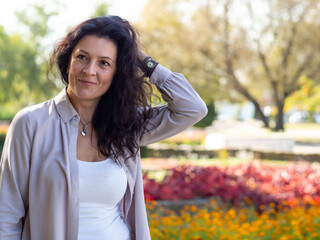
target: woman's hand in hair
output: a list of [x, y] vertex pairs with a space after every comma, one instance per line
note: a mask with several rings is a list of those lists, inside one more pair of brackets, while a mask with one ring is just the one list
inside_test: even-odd
[[144, 52], [140, 49], [138, 53], [138, 59], [141, 64], [143, 61], [147, 56]]

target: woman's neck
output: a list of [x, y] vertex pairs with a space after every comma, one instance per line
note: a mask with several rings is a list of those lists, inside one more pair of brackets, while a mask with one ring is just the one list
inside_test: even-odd
[[72, 96], [68, 94], [70, 101], [73, 106], [78, 113], [82, 122], [85, 124], [92, 121], [93, 115], [98, 103], [99, 102], [87, 100], [81, 100]]

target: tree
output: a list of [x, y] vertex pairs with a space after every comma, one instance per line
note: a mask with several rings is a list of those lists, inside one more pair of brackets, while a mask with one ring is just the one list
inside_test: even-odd
[[[257, 118], [263, 121], [265, 127], [270, 128], [269, 119], [264, 110], [265, 106], [275, 106], [277, 110], [274, 130], [284, 130], [284, 105], [288, 96], [299, 89], [299, 79], [303, 76], [318, 80], [320, 72], [320, 55], [316, 54], [320, 49], [320, 34], [319, 30], [320, 20], [318, 16], [320, 4], [319, 0], [298, 1], [294, 0], [263, 0], [259, 1], [239, 0], [194, 1], [172, 0], [154, 0], [148, 2], [138, 25], [150, 53], [170, 68], [182, 72], [188, 78], [207, 103], [220, 98], [226, 98], [239, 101], [239, 96], [243, 96], [241, 101], [248, 100], [255, 106]], [[186, 3], [193, 4], [193, 11], [187, 15], [181, 11], [181, 5]]]
[[[299, 90], [299, 80], [302, 76], [319, 77], [320, 71], [319, 72], [320, 57], [313, 53], [320, 51], [320, 36], [318, 31], [320, 24], [317, 12], [319, 12], [319, 1], [310, 0], [301, 2], [292, 0], [269, 0], [263, 2], [267, 10], [266, 16], [262, 19], [254, 9], [252, 2], [248, 1], [247, 8], [251, 23], [248, 29], [230, 23], [232, 7], [235, 7], [235, 1], [227, 0], [223, 3], [224, 8], [222, 41], [223, 45], [224, 60], [224, 73], [226, 77], [236, 90], [247, 99], [254, 104], [258, 116], [264, 123], [266, 127], [269, 127], [269, 122], [267, 117], [263, 111], [263, 99], [254, 93], [240, 77], [241, 76], [248, 82], [255, 82], [265, 89], [272, 97], [272, 103], [276, 106], [277, 110], [275, 130], [284, 130], [284, 109], [285, 101], [289, 95]], [[239, 43], [235, 32], [242, 32], [247, 44], [244, 49], [249, 52], [251, 56], [241, 54], [237, 47]]]
[[[185, 75], [188, 80], [204, 99], [209, 106], [219, 97], [220, 90], [219, 77], [213, 65], [212, 59], [208, 58], [207, 51], [211, 51], [211, 48], [205, 49], [206, 44], [205, 39], [201, 39], [201, 33], [195, 33], [191, 24], [192, 20], [185, 13], [182, 8], [185, 1], [179, 0], [155, 0], [147, 2], [142, 12], [141, 17], [136, 24], [142, 39], [142, 45], [145, 46], [147, 54], [152, 56], [165, 66], [173, 71], [180, 72]], [[207, 31], [203, 27], [202, 31]], [[203, 48], [199, 52], [199, 47]]]
[[23, 107], [43, 101], [54, 95], [56, 90], [50, 86], [45, 75], [45, 50], [43, 45], [43, 41], [48, 35], [50, 31], [47, 24], [49, 19], [57, 13], [53, 12], [46, 12], [42, 6], [34, 6], [16, 14], [18, 19], [26, 28], [24, 33], [7, 34], [2, 26], [0, 29], [0, 80], [1, 88], [0, 101], [1, 111], [12, 112], [14, 113]]
[[216, 115], [214, 103], [216, 99], [225, 97], [225, 92], [220, 87], [219, 76], [213, 64], [210, 53], [211, 49], [206, 47], [206, 39], [200, 37], [203, 36], [201, 31], [211, 31], [205, 28], [199, 29], [194, 29], [192, 22], [196, 19], [191, 19], [191, 16], [186, 13], [183, 8], [185, 1], [181, 0], [155, 0], [147, 2], [142, 12], [140, 18], [136, 24], [142, 39], [141, 41], [146, 50], [147, 54], [152, 56], [165, 66], [173, 71], [182, 73], [201, 96], [207, 104], [209, 111], [208, 115], [196, 126], [203, 127], [210, 126]]
[[307, 111], [309, 114], [309, 120], [314, 122], [314, 114], [316, 113], [320, 113], [320, 85], [315, 84], [315, 82], [308, 78], [304, 77], [302, 77], [299, 81], [300, 89], [291, 94], [288, 98], [285, 107], [288, 111], [292, 109], [294, 109], [302, 111]]
[[91, 18], [99, 17], [108, 15], [110, 5], [106, 3], [102, 3], [98, 5], [97, 6], [94, 11], [94, 12], [91, 16]]
[[20, 23], [22, 23], [27, 29], [27, 36], [29, 40], [33, 40], [34, 44], [38, 47], [42, 45], [41, 42], [48, 36], [51, 31], [51, 30], [48, 25], [50, 18], [56, 15], [57, 15], [57, 11], [51, 10], [47, 10], [45, 6], [46, 5], [32, 5], [22, 10], [24, 11], [16, 12], [16, 15]]
[[1, 84], [0, 104], [3, 108], [10, 107], [12, 111], [16, 111], [22, 107], [28, 105], [31, 101], [35, 101], [39, 97], [37, 93], [36, 89], [40, 90], [43, 85], [41, 81], [34, 82], [40, 79], [42, 69], [38, 65], [36, 61], [37, 53], [35, 49], [23, 40], [22, 36], [18, 34], [8, 35], [1, 26], [0, 31], [0, 86]]

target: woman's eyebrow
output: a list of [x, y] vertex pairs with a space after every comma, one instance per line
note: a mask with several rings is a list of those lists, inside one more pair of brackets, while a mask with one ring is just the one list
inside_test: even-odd
[[[112, 58], [108, 56], [99, 56], [99, 58], [106, 58], [112, 61], [113, 62], [114, 62]], [[88, 55], [90, 55], [88, 52], [82, 49], [77, 50], [81, 52], [82, 52]]]

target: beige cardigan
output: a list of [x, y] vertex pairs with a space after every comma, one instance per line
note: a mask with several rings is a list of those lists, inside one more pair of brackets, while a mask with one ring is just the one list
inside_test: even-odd
[[[78, 210], [79, 204], [78, 193], [79, 189], [78, 176], [78, 164], [76, 158], [76, 144], [79, 131], [78, 127], [79, 117], [69, 100], [64, 89], [59, 95], [49, 101], [21, 110], [15, 117], [9, 128], [6, 138], [0, 164], [0, 240], [10, 239], [37, 240], [78, 240]], [[181, 74], [173, 73], [162, 66], [158, 65], [151, 77], [150, 82], [156, 85], [162, 94], [163, 99], [169, 104], [158, 107], [159, 111], [152, 117], [147, 127], [149, 131], [142, 136], [141, 146], [156, 142], [174, 135], [191, 126], [206, 115], [207, 109], [205, 104]], [[119, 159], [127, 174], [128, 183], [125, 195], [120, 205], [124, 219], [129, 227], [132, 240], [148, 240], [150, 237], [145, 206], [140, 158], [140, 154], [135, 158], [125, 160]]]

